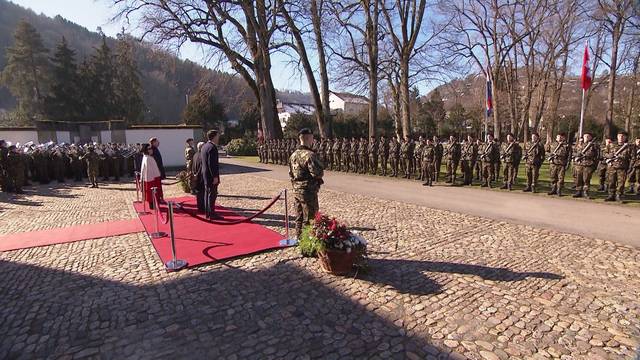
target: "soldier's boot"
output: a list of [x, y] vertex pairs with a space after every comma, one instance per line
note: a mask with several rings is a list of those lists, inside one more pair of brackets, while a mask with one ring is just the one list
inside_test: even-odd
[[508, 189], [508, 184], [506, 183], [504, 183], [503, 186], [500, 187], [500, 189]]
[[583, 194], [583, 197], [588, 199], [589, 198], [588, 191], [586, 190], [584, 190], [582, 196]]
[[598, 189], [599, 192], [604, 192], [605, 190], [605, 185], [603, 184], [601, 184]]
[[609, 194], [607, 198], [606, 197], [604, 201], [610, 202], [615, 201], [616, 201], [616, 195], [614, 194]]
[[627, 192], [625, 193], [629, 194], [633, 194], [637, 193], [635, 191], [634, 185], [630, 185], [630, 186]]
[[560, 197], [562, 196], [562, 190], [563, 189], [559, 188], [557, 190], [557, 196]]
[[533, 186], [531, 188], [531, 192], [533, 193], [537, 193], [536, 188], [537, 187]]
[[532, 190], [532, 188], [530, 184], [529, 184], [521, 191], [526, 192], [531, 192]]
[[583, 192], [581, 191], [576, 191], [573, 196], [574, 198], [578, 198], [583, 197]]
[[553, 186], [549, 192], [546, 194], [551, 195], [555, 195], [557, 194], [557, 190], [556, 186]]
[[618, 194], [615, 196], [615, 200], [618, 202], [622, 202], [622, 196], [619, 194]]
[[507, 187], [508, 190], [511, 191], [512, 191], [512, 184], [508, 184]]

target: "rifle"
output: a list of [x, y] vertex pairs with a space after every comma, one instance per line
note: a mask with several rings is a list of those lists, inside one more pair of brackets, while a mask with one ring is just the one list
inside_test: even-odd
[[576, 155], [573, 160], [575, 161], [573, 162], [578, 162], [582, 160], [583, 159], [585, 155], [587, 150], [593, 145], [593, 141], [590, 141], [585, 148]]
[[490, 150], [493, 144], [494, 143], [490, 142], [486, 144], [484, 149], [481, 155], [480, 154], [480, 159], [485, 162], [490, 153]]
[[533, 143], [531, 148], [527, 151], [524, 157], [524, 159], [526, 162], [531, 154], [532, 154], [533, 150], [534, 150], [538, 147], [539, 141], [538, 141], [534, 143]]
[[563, 144], [564, 143], [558, 143], [557, 147], [555, 148], [549, 156], [547, 160], [550, 161], [551, 161], [558, 157], [557, 151], [558, 151]]
[[505, 150], [503, 154], [501, 154], [500, 159], [503, 160], [506, 158], [507, 154], [511, 149], [515, 143], [515, 141], [511, 143], [510, 143], [506, 149]]
[[619, 155], [629, 144], [630, 143], [625, 143], [621, 148], [617, 150], [611, 158], [605, 160], [605, 162], [609, 165], [614, 161], [618, 159]]

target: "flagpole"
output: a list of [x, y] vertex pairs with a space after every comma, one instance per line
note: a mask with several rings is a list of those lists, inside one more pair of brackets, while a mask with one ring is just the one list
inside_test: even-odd
[[583, 89], [582, 93], [581, 112], [579, 128], [579, 138], [577, 139], [578, 141], [581, 137], [582, 139], [583, 129], [584, 118], [585, 106], [585, 95], [586, 91], [587, 90]]

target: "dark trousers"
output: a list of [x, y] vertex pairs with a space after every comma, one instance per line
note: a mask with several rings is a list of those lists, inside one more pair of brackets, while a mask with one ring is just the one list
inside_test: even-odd
[[203, 184], [199, 184], [194, 190], [196, 198], [197, 208], [199, 213], [205, 213], [205, 193], [204, 186]]
[[211, 217], [215, 212], [215, 203], [217, 198], [218, 192], [218, 185], [209, 184], [205, 184], [204, 189], [204, 202], [205, 212], [207, 217]]

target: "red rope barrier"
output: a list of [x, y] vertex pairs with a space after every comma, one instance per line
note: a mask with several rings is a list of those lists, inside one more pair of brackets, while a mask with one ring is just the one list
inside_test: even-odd
[[164, 224], [168, 224], [169, 220], [169, 218], [167, 217], [165, 218], [159, 206], [158, 196], [157, 192], [155, 192], [153, 202], [154, 200], [155, 211], [157, 211], [161, 221]]
[[242, 219], [230, 222], [210, 220], [198, 215], [197, 214], [185, 209], [181, 203], [177, 203], [176, 206], [186, 213], [188, 215], [202, 221], [218, 225], [236, 225], [244, 222], [248, 222], [261, 215], [273, 206], [280, 199], [282, 194], [280, 193], [274, 197], [268, 205], [257, 213], [249, 217]]

